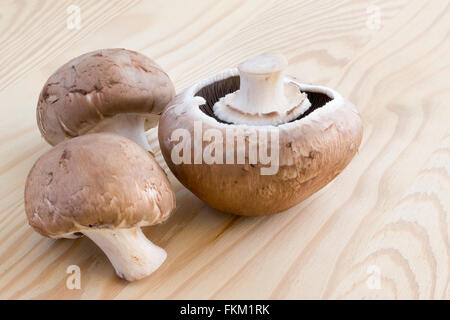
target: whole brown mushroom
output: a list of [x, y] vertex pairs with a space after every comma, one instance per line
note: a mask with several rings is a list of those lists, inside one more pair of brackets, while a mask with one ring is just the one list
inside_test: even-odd
[[149, 275], [161, 265], [166, 257], [166, 252], [148, 240], [142, 232], [140, 227], [158, 224], [166, 220], [175, 207], [175, 197], [165, 173], [149, 153], [132, 141], [120, 135], [109, 133], [96, 133], [82, 136], [62, 142], [41, 156], [33, 166], [27, 178], [25, 189], [25, 208], [29, 223], [36, 231], [45, 236], [53, 238], [72, 238], [85, 235], [95, 242], [106, 254], [120, 277], [130, 281], [137, 280]]
[[125, 136], [139, 144], [149, 151], [151, 150], [145, 135], [145, 121], [149, 127], [154, 125], [163, 109], [173, 97], [175, 93], [174, 87], [168, 75], [151, 59], [135, 51], [114, 48], [99, 50], [87, 53], [73, 59], [62, 66], [48, 79], [41, 92], [37, 107], [37, 123], [42, 135], [49, 144], [54, 145], [66, 139], [94, 132], [112, 132]]
[[282, 56], [277, 54], [266, 54], [249, 59], [233, 69], [229, 69], [199, 81], [175, 97], [159, 119], [159, 140], [162, 153], [170, 169], [182, 184], [212, 207], [230, 213], [253, 216], [278, 213], [299, 203], [326, 185], [344, 169], [356, 153], [362, 138], [362, 125], [360, 116], [355, 106], [335, 91], [327, 87], [303, 84], [293, 77], [283, 74], [288, 61]]

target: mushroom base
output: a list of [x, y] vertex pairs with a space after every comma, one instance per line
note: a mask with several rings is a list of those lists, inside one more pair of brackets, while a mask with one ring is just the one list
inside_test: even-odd
[[130, 281], [138, 280], [147, 276], [154, 272], [165, 261], [167, 254], [163, 249], [155, 245], [146, 238], [139, 227], [127, 229], [91, 229], [83, 230], [83, 234], [88, 237], [102, 249], [107, 256], [114, 267], [117, 275], [121, 278]]

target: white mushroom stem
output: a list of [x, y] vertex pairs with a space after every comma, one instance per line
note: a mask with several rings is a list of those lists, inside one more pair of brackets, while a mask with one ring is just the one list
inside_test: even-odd
[[101, 248], [107, 256], [112, 264], [118, 276], [129, 281], [134, 281], [146, 277], [159, 268], [166, 258], [167, 254], [163, 249], [155, 245], [146, 238], [139, 227], [125, 229], [89, 229], [83, 230], [83, 234], [87, 236]]
[[154, 153], [151, 147], [148, 142], [145, 132], [145, 117], [141, 115], [135, 114], [119, 114], [109, 118], [106, 118], [97, 124], [95, 128], [90, 131], [93, 132], [107, 132], [116, 133], [120, 135], [124, 136], [132, 140], [140, 145], [149, 152]]
[[274, 108], [286, 107], [287, 101], [285, 94], [283, 76], [284, 69], [287, 65], [287, 61], [282, 55], [262, 55], [250, 59], [240, 64], [238, 68], [240, 75], [240, 91], [233, 103], [233, 107], [250, 114], [267, 113], [274, 111]]
[[275, 125], [287, 122], [296, 118], [309, 108], [310, 104], [305, 94], [301, 93], [298, 87], [290, 83], [285, 82], [284, 70], [287, 65], [287, 61], [282, 55], [276, 54], [266, 54], [251, 58], [240, 64], [238, 67], [240, 78], [240, 89], [235, 92], [228, 94], [215, 103], [213, 108], [216, 116], [224, 121], [236, 124], [263, 125]]

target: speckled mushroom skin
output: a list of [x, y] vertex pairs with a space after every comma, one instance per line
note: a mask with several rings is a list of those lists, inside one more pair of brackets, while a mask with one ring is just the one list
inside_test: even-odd
[[42, 135], [48, 143], [54, 145], [66, 139], [78, 136], [87, 132], [103, 119], [120, 113], [159, 114], [175, 94], [174, 86], [166, 73], [151, 59], [137, 52], [123, 49], [103, 49], [84, 54], [71, 60], [58, 69], [48, 80], [41, 91], [37, 107], [37, 123]]
[[[159, 140], [162, 153], [169, 167], [179, 181], [201, 199], [211, 206], [225, 212], [241, 215], [255, 216], [279, 213], [301, 202], [333, 180], [349, 163], [357, 151], [362, 139], [362, 125], [360, 116], [354, 105], [332, 90], [322, 87], [309, 86], [297, 83], [302, 89], [324, 91], [334, 99], [302, 119], [278, 126], [279, 130], [279, 171], [274, 175], [261, 175], [261, 163], [250, 165], [247, 157], [244, 164], [174, 164], [171, 158], [171, 151], [176, 142], [171, 141], [171, 133], [177, 128], [186, 128], [194, 137], [194, 121], [202, 121], [203, 132], [210, 128], [219, 129], [223, 134], [224, 140], [223, 149], [225, 153], [225, 131], [229, 124], [220, 123], [215, 119], [199, 111], [199, 101], [194, 96], [202, 87], [211, 83], [237, 74], [236, 70], [231, 69], [211, 78], [205, 79], [177, 96], [160, 118], [159, 127]], [[258, 136], [275, 127], [267, 126], [252, 126], [258, 130]], [[210, 142], [203, 142], [204, 149]], [[194, 154], [194, 143], [190, 154]]]
[[33, 166], [27, 178], [25, 189], [25, 209], [30, 225], [42, 235], [50, 237], [71, 237], [72, 233], [81, 232], [87, 228], [128, 228], [156, 224], [166, 220], [175, 207], [175, 197], [165, 173], [149, 153], [132, 141], [119, 135], [108, 133], [99, 133], [86, 135], [62, 142], [41, 156]]

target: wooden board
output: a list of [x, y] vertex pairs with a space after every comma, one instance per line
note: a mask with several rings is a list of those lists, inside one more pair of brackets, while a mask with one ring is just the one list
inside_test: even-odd
[[[216, 1], [116, 0], [110, 1], [4, 0], [0, 7], [0, 298], [110, 299], [199, 298], [225, 299], [236, 298], [303, 299], [391, 298], [450, 299], [450, 14], [449, 1], [358, 1], [244, 1], [238, 0]], [[37, 157], [50, 148], [41, 137], [36, 125], [35, 110], [38, 94], [49, 75], [69, 59], [88, 51], [107, 47], [123, 47], [139, 51], [155, 59], [170, 75], [179, 91], [201, 78], [235, 65], [246, 58], [267, 51], [282, 52], [290, 60], [289, 72], [305, 82], [330, 86], [356, 104], [363, 118], [364, 138], [358, 154], [347, 168], [333, 182], [299, 205], [277, 216], [250, 218], [233, 216], [211, 209], [171, 177], [177, 198], [177, 210], [165, 224], [145, 229], [146, 236], [168, 251], [168, 259], [158, 271], [145, 280], [131, 283], [118, 279], [106, 257], [89, 239], [53, 240], [42, 237], [28, 226], [24, 213], [23, 194], [26, 176]], [[68, 265], [79, 265], [81, 272], [81, 289], [69, 290], [66, 286]], [[67, 29], [68, 6], [77, 4], [81, 13], [80, 29]], [[148, 135], [153, 145], [158, 147], [154, 130]], [[159, 152], [156, 159], [168, 170]]]

